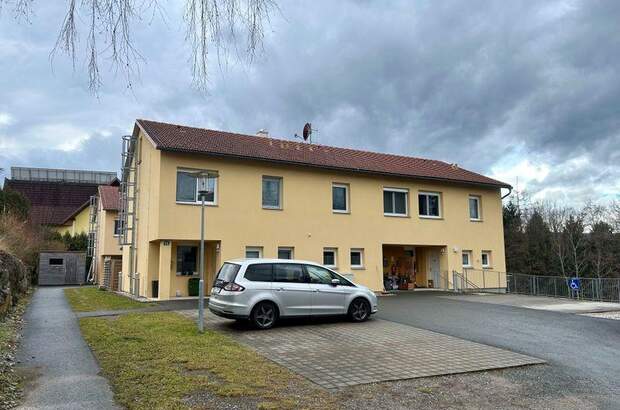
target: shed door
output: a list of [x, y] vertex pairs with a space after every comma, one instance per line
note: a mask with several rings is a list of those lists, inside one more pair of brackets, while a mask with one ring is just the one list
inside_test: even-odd
[[74, 256], [70, 256], [65, 259], [66, 270], [65, 273], [65, 284], [79, 284], [77, 276], [77, 260]]

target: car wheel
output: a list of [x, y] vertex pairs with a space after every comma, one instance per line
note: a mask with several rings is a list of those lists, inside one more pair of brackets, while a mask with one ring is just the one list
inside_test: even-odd
[[366, 300], [361, 298], [357, 298], [352, 301], [349, 307], [348, 315], [351, 320], [355, 322], [362, 322], [368, 319], [370, 315], [370, 304]]
[[268, 329], [272, 327], [275, 323], [278, 315], [277, 308], [273, 303], [269, 302], [261, 302], [255, 306], [252, 312], [251, 321], [254, 326], [259, 329]]

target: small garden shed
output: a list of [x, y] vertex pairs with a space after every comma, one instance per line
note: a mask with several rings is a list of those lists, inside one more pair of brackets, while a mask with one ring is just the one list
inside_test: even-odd
[[85, 283], [86, 273], [86, 256], [85, 252], [77, 251], [42, 251], [40, 254], [38, 275], [38, 285], [80, 285]]

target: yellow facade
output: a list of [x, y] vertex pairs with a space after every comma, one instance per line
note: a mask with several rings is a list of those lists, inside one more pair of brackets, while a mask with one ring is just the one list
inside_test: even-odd
[[78, 213], [78, 214], [74, 216], [72, 223], [70, 232], [73, 237], [80, 234], [87, 234], [89, 230], [89, 222], [90, 208], [91, 207], [87, 206]]
[[[138, 295], [152, 298], [152, 281], [159, 281], [159, 300], [187, 295], [187, 277], [176, 275], [176, 246], [185, 243], [197, 245], [200, 234], [200, 205], [176, 203], [176, 176], [179, 169], [219, 171], [216, 205], [206, 206], [207, 274], [207, 289], [212, 281], [214, 273], [224, 260], [244, 258], [246, 247], [262, 247], [262, 257], [276, 258], [279, 247], [293, 247], [294, 258], [322, 262], [324, 247], [337, 249], [337, 271], [353, 275], [353, 280], [374, 290], [382, 290], [385, 271], [395, 259], [390, 257], [389, 252], [397, 253], [399, 248], [415, 248], [418, 272], [415, 281], [418, 286], [427, 286], [428, 255], [435, 255], [442, 273], [448, 277], [452, 271], [462, 271], [462, 251], [471, 251], [472, 267], [481, 269], [481, 251], [491, 252], [492, 270], [505, 272], [501, 195], [500, 188], [475, 185], [382, 176], [237, 159], [225, 159], [205, 155], [165, 152], [156, 149], [146, 136], [140, 131], [136, 152], [138, 163], [135, 182], [139, 188], [136, 202], [138, 221], [135, 231], [134, 266], [131, 267], [130, 246], [123, 248], [123, 291], [130, 292], [130, 272], [136, 272]], [[383, 188], [397, 188], [407, 190], [408, 215], [404, 217], [385, 216], [383, 210]], [[277, 210], [262, 208], [262, 176], [274, 176], [282, 179], [282, 208]], [[441, 217], [430, 219], [418, 216], [418, 192], [435, 192], [440, 194]], [[332, 186], [335, 182], [349, 186], [349, 213], [332, 212]], [[471, 221], [469, 215], [469, 195], [480, 197], [481, 221]], [[364, 268], [350, 267], [350, 249], [363, 249]]]

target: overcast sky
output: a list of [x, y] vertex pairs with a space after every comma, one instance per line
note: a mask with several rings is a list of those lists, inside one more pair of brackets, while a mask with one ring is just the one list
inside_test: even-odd
[[273, 14], [262, 52], [252, 65], [231, 60], [221, 68], [212, 60], [208, 95], [192, 88], [182, 20], [182, 1], [169, 1], [163, 16], [148, 17], [135, 26], [136, 44], [146, 60], [133, 90], [102, 61], [103, 86], [98, 98], [89, 93], [84, 61], [78, 61], [75, 73], [69, 60], [61, 56], [51, 66], [49, 56], [65, 11], [65, 2], [37, 0], [31, 23], [17, 23], [6, 8], [0, 18], [0, 167], [18, 166], [118, 170], [120, 162], [120, 136], [131, 132], [136, 117], [253, 134], [263, 127], [276, 137], [291, 138], [307, 121], [312, 122], [318, 143], [444, 160], [499, 179], [526, 190], [536, 199], [554, 199], [577, 205], [590, 198], [602, 201], [620, 198], [620, 1], [389, 1], [279, 1], [281, 13]]

